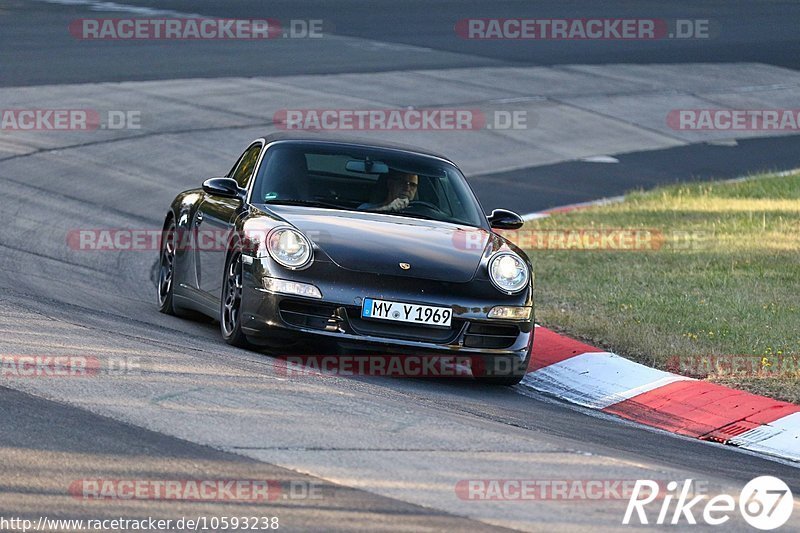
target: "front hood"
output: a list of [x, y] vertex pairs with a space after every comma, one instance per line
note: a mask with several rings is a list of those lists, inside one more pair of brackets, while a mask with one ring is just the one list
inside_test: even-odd
[[[482, 255], [490, 239], [494, 240], [500, 238], [484, 229], [432, 221], [369, 213], [346, 212], [291, 206], [268, 206], [271, 210], [303, 232], [311, 240], [337, 265], [348, 270], [376, 274], [413, 277], [432, 280], [456, 282], [466, 282], [472, 279], [481, 262]], [[410, 264], [410, 269], [405, 270], [400, 267], [401, 262]]]

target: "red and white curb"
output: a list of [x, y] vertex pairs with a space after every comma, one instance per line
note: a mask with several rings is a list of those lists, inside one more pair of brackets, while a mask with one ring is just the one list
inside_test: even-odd
[[800, 405], [785, 402], [651, 368], [558, 334], [544, 327], [536, 327], [531, 366], [521, 384], [536, 390], [550, 394], [573, 403], [681, 435], [733, 445], [752, 451], [800, 462]]
[[[546, 328], [537, 326], [531, 364], [522, 384], [579, 405], [598, 410], [649, 426], [700, 439], [728, 444], [752, 451], [800, 462], [800, 405], [780, 401], [719, 385], [651, 368], [558, 334]], [[622, 202], [624, 195], [553, 208], [522, 216], [525, 221], [590, 207]], [[799, 168], [777, 173], [782, 176], [798, 173]], [[744, 177], [723, 181], [738, 182], [753, 178]]]

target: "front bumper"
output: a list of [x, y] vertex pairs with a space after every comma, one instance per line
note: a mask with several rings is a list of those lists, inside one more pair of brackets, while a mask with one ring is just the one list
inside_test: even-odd
[[[319, 261], [306, 270], [292, 272], [275, 268], [269, 259], [246, 260], [243, 271], [242, 324], [243, 332], [257, 342], [279, 349], [283, 347], [322, 353], [335, 353], [364, 351], [412, 355], [463, 356], [473, 357], [486, 375], [523, 375], [527, 368], [534, 334], [533, 317], [524, 321], [489, 319], [486, 315], [492, 307], [499, 305], [532, 306], [529, 291], [510, 296], [499, 293], [488, 280], [457, 283], [344, 271], [338, 265]], [[365, 297], [451, 307], [453, 313], [451, 328], [437, 328], [361, 318], [361, 305]], [[273, 293], [263, 289], [263, 276], [271, 276], [316, 285], [324, 297], [317, 299]]]

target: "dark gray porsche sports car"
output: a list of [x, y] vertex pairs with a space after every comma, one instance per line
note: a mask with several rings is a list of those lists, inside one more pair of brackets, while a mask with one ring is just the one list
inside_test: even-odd
[[524, 223], [518, 215], [498, 208], [487, 217], [459, 169], [446, 157], [418, 148], [359, 140], [328, 139], [315, 134], [275, 134], [253, 141], [226, 176], [208, 179], [200, 188], [179, 193], [166, 215], [160, 255], [158, 298], [161, 312], [182, 315], [198, 312], [219, 320], [223, 339], [239, 347], [260, 346], [274, 351], [297, 350], [367, 350], [378, 353], [470, 356], [475, 362], [472, 373], [481, 381], [500, 384], [516, 384], [527, 371], [534, 334], [531, 262], [524, 253], [492, 229], [517, 229]]

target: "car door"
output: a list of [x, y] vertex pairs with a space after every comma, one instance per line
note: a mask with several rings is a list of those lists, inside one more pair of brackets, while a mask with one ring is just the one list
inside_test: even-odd
[[[236, 219], [246, 210], [243, 199], [216, 196], [205, 193], [204, 197], [195, 214], [196, 241], [198, 262], [197, 280], [201, 291], [218, 302], [221, 295], [228, 240], [235, 226]], [[256, 142], [245, 151], [234, 166], [228, 176], [236, 181], [240, 188], [247, 190], [264, 143]]]

